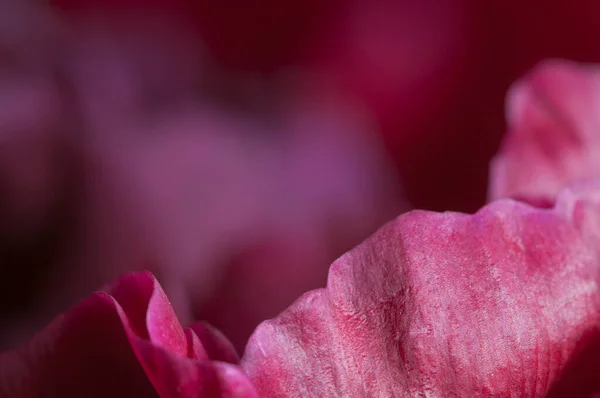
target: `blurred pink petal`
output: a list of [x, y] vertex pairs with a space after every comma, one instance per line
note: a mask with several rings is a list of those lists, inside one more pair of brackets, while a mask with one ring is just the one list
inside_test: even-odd
[[515, 197], [531, 201], [552, 203], [558, 193], [569, 181], [600, 177], [600, 116], [598, 112], [600, 105], [600, 70], [596, 67], [580, 65], [565, 61], [546, 61], [538, 66], [526, 77], [512, 87], [508, 95], [507, 104], [508, 133], [502, 150], [491, 165], [490, 198]]
[[27, 1], [7, 0], [0, 5], [0, 189], [3, 195], [0, 210], [2, 217], [1, 233], [3, 237], [10, 231], [12, 239], [38, 233], [41, 225], [47, 220], [63, 198], [65, 189], [63, 156], [69, 155], [64, 147], [67, 136], [63, 115], [63, 99], [56, 84], [52, 80], [51, 62], [46, 57], [48, 51], [57, 45], [56, 25], [43, 7], [34, 7]]
[[465, 98], [465, 83], [472, 68], [475, 37], [481, 34], [470, 20], [476, 18], [469, 1], [427, 0], [421, 2], [377, 0], [373, 1], [351, 0], [338, 5], [315, 36], [314, 43], [309, 48], [304, 65], [308, 68], [332, 90], [339, 89], [348, 97], [360, 100], [373, 115], [388, 149], [394, 157], [395, 164], [403, 178], [409, 199], [421, 208], [476, 210], [482, 202], [474, 202], [472, 186], [477, 184], [477, 175], [486, 175], [470, 165], [482, 155], [456, 156], [478, 138], [471, 138], [479, 131], [456, 128], [456, 110]]
[[0, 342], [4, 339], [5, 324], [10, 324], [13, 318], [28, 310], [35, 301], [49, 271], [49, 259], [59, 250], [64, 226], [68, 221], [65, 215], [72, 203], [77, 177], [75, 153], [71, 140], [71, 127], [65, 119], [65, 99], [53, 78], [54, 60], [51, 55], [60, 42], [57, 26], [52, 17], [41, 4], [37, 7], [32, 6], [33, 2], [8, 0], [0, 4], [0, 230], [0, 270], [3, 276], [0, 282], [0, 316], [3, 320]]
[[396, 140], [406, 140], [402, 144], [424, 138], [405, 133], [439, 112], [439, 108], [458, 80], [464, 59], [462, 56], [469, 42], [464, 21], [468, 16], [468, 10], [463, 1], [432, 0], [418, 3], [381, 0], [369, 1], [348, 1], [338, 7], [324, 26], [318, 41], [310, 51], [319, 73], [326, 73], [328, 80], [335, 81], [362, 100], [384, 126], [402, 126], [405, 132], [389, 138]]
[[57, 319], [26, 346], [0, 356], [3, 371], [0, 395], [27, 397], [68, 397], [73, 396], [106, 397], [156, 396], [167, 397], [256, 397], [254, 390], [239, 368], [229, 364], [212, 361], [203, 349], [201, 341], [191, 329], [184, 331], [175, 316], [166, 296], [152, 275], [148, 273], [126, 275], [114, 283], [107, 293], [97, 292]]
[[70, 80], [83, 127], [88, 134], [98, 135], [97, 139], [123, 133], [123, 125], [137, 123], [140, 119], [177, 107], [193, 98], [198, 97], [202, 82], [206, 77], [207, 62], [201, 42], [188, 19], [178, 13], [167, 12], [159, 8], [150, 7], [142, 13], [127, 9], [111, 14], [95, 12], [77, 14], [65, 24], [70, 30], [69, 40], [65, 46], [63, 63]]
[[[67, 81], [70, 110], [67, 122], [77, 128], [78, 134], [72, 138], [81, 162], [72, 168], [82, 175], [76, 205], [71, 208], [73, 222], [65, 249], [49, 261], [56, 270], [38, 291], [43, 298], [31, 312], [23, 315], [17, 336], [26, 337], [26, 329], [36, 330], [76, 300], [128, 270], [150, 269], [163, 284], [179, 317], [187, 323], [198, 314], [226, 332], [240, 349], [259, 321], [274, 316], [304, 291], [324, 285], [328, 264], [343, 251], [357, 243], [399, 210], [392, 167], [377, 140], [371, 124], [354, 109], [321, 104], [318, 93], [299, 101], [291, 93], [262, 115], [216, 106], [202, 97], [205, 61], [193, 29], [175, 14], [161, 15], [154, 12], [143, 16], [126, 12], [114, 14], [84, 14], [65, 23], [66, 36], [61, 67]], [[259, 263], [250, 254], [268, 248]]]
[[[126, 126], [121, 134], [90, 139], [86, 150], [85, 184], [77, 224], [69, 250], [61, 260], [59, 271], [47, 285], [44, 313], [51, 314], [63, 310], [74, 300], [125, 271], [133, 269], [149, 269], [156, 273], [168, 292], [179, 316], [188, 323], [197, 314], [226, 332], [240, 349], [258, 322], [275, 315], [305, 291], [324, 285], [328, 264], [341, 252], [356, 243], [397, 210], [390, 167], [371, 138], [346, 113], [294, 110], [294, 116], [282, 121], [280, 133], [274, 133], [272, 142], [259, 145], [243, 136], [259, 130], [252, 120], [237, 120], [219, 112], [193, 107], [188, 111], [175, 111], [141, 121], [139, 126]], [[259, 262], [242, 254], [248, 250], [255, 252], [254, 248], [269, 248]]]
[[0, 188], [2, 192], [2, 203], [0, 209], [2, 216], [2, 236], [14, 239], [19, 239], [38, 232], [64, 202], [68, 196], [70, 168], [73, 161], [72, 149], [67, 142], [67, 134], [64, 133], [65, 125], [62, 119], [61, 98], [56, 87], [44, 77], [20, 76], [5, 73], [0, 79]]
[[[342, 121], [345, 114], [304, 111], [299, 107], [292, 119], [283, 121], [279, 138], [273, 137], [272, 143], [260, 145], [240, 138], [252, 125], [252, 120], [242, 123], [215, 113], [198, 114], [194, 112], [175, 114], [156, 124], [157, 130], [144, 144], [126, 147], [121, 143], [113, 148], [114, 174], [123, 204], [130, 203], [129, 216], [139, 232], [131, 235], [124, 229], [123, 241], [137, 240], [141, 245], [136, 259], [104, 261], [96, 257], [98, 264], [138, 264], [145, 267], [144, 255], [161, 267], [154, 269], [165, 285], [179, 314], [186, 319], [198, 317], [208, 320], [224, 331], [241, 348], [254, 327], [263, 319], [274, 316], [305, 291], [324, 285], [328, 264], [341, 252], [357, 242], [395, 211], [385, 158], [380, 159], [380, 149], [371, 146], [372, 140], [357, 127]], [[255, 252], [267, 248], [260, 259], [242, 254], [248, 250]], [[108, 224], [106, 233], [115, 234]]]
[[[569, 362], [599, 336], [600, 306], [599, 281], [600, 261], [600, 187], [597, 183], [562, 191], [553, 210], [538, 209], [510, 200], [495, 201], [474, 215], [417, 211], [406, 214], [385, 226], [365, 242], [335, 262], [330, 269], [327, 288], [307, 293], [278, 317], [259, 326], [249, 342], [241, 364], [263, 397], [339, 396], [374, 397], [431, 395], [436, 396], [509, 396], [542, 397], [559, 381]], [[573, 391], [594, 391], [592, 387], [573, 384]], [[586, 365], [599, 370], [594, 362]]]
[[[403, 179], [409, 199], [420, 209], [475, 211], [485, 202], [489, 160], [495, 154], [505, 128], [501, 103], [508, 86], [535, 64], [548, 57], [559, 57], [588, 62], [600, 62], [600, 43], [594, 35], [600, 22], [599, 4], [594, 0], [580, 0], [575, 8], [569, 0], [547, 0], [542, 14], [537, 3], [509, 0], [498, 3], [467, 1], [429, 0], [422, 2], [375, 0], [285, 2], [262, 0], [249, 5], [238, 2], [186, 1], [196, 11], [189, 13], [207, 46], [220, 65], [245, 74], [260, 71], [268, 75], [300, 66], [309, 70], [330, 86], [339, 85], [365, 104], [384, 128], [383, 134]], [[57, 0], [72, 5], [100, 5], [113, 10], [123, 3], [113, 0], [91, 0], [85, 1]], [[129, 6], [141, 6], [153, 3], [176, 4], [181, 10], [182, 2], [158, 0], [126, 0]]]

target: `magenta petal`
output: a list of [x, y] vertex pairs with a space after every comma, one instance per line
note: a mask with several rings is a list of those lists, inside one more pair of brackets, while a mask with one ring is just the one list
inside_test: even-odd
[[25, 346], [0, 355], [0, 396], [5, 397], [33, 398], [38, 397], [99, 397], [153, 397], [157, 395], [132, 350], [115, 307], [114, 300], [103, 293], [97, 293], [85, 300], [65, 314], [60, 316], [42, 332], [36, 336]]
[[[128, 274], [118, 280], [105, 292], [96, 293], [57, 319], [28, 344], [21, 348], [0, 356], [0, 397], [141, 397], [156, 396], [177, 398], [196, 397], [256, 397], [255, 389], [238, 366], [211, 360], [200, 339], [192, 329], [182, 329], [162, 289], [152, 274], [145, 272]], [[226, 347], [226, 338], [215, 331], [198, 328], [202, 333], [202, 339], [210, 344], [210, 351], [222, 356], [226, 349], [216, 350], [215, 346]]]
[[186, 357], [188, 352], [188, 341], [176, 315], [164, 291], [151, 273], [146, 272], [128, 274], [118, 279], [108, 292], [120, 304], [127, 318], [131, 323], [133, 329], [140, 338], [148, 339], [155, 345], [163, 348], [179, 356]]
[[191, 325], [189, 329], [193, 330], [194, 334], [198, 337], [204, 349], [207, 353], [209, 358], [212, 360], [220, 361], [233, 364], [239, 364], [239, 357], [231, 341], [220, 331], [207, 323], [198, 322]]
[[[240, 369], [233, 366], [220, 365], [208, 359], [207, 351], [204, 347], [202, 337], [196, 339], [193, 334], [184, 332], [164, 292], [152, 274], [145, 272], [128, 274], [118, 280], [109, 290], [117, 304], [117, 310], [120, 316], [132, 346], [146, 373], [161, 397], [252, 397], [255, 393], [252, 385]], [[144, 324], [140, 323], [140, 314], [146, 314]], [[226, 340], [225, 336], [220, 336], [222, 340]]]
[[583, 66], [564, 61], [548, 61], [535, 68], [524, 80], [517, 83], [510, 90], [507, 101], [507, 115], [509, 131], [502, 150], [491, 166], [490, 198], [513, 197], [523, 199], [529, 202], [553, 202], [558, 192], [572, 180], [600, 177], [600, 117], [598, 111], [600, 104], [600, 69]]
[[236, 397], [243, 398], [253, 398], [258, 397], [253, 386], [241, 369], [233, 365], [205, 360], [197, 360], [179, 357], [168, 351], [134, 335], [129, 333], [131, 343], [137, 355], [144, 367], [159, 395], [164, 398], [184, 398], [207, 397], [232, 398]]
[[184, 331], [187, 340], [188, 350], [187, 357], [202, 360], [208, 360], [209, 356], [202, 344], [198, 336], [194, 332], [191, 328], [185, 328]]
[[536, 397], [545, 395], [563, 372], [575, 353], [582, 349], [580, 338], [598, 331], [600, 296], [598, 289], [600, 264], [600, 183], [564, 191], [553, 210], [538, 209], [510, 200], [496, 201], [473, 215], [417, 211], [406, 214], [385, 226], [365, 242], [336, 261], [330, 269], [327, 288], [307, 293], [278, 317], [259, 326], [248, 344], [242, 365], [262, 397], [348, 396], [357, 397], [424, 396], [505, 396]]

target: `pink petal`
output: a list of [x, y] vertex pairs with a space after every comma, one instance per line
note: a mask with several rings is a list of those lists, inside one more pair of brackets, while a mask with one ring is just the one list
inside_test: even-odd
[[0, 396], [13, 397], [107, 397], [151, 397], [157, 395], [132, 350], [115, 307], [114, 300], [103, 293], [97, 293], [86, 299], [67, 313], [56, 318], [52, 324], [21, 348], [0, 355]]
[[148, 341], [133, 335], [130, 335], [132, 345], [139, 359], [143, 364], [156, 389], [161, 397], [170, 398], [214, 397], [231, 398], [251, 398], [258, 397], [253, 386], [239, 367], [220, 362], [202, 361], [178, 357], [167, 351], [156, 347]]
[[[123, 302], [124, 306], [116, 306], [132, 346], [146, 373], [161, 397], [196, 397], [200, 396], [215, 397], [255, 397], [254, 388], [240, 369], [232, 365], [214, 363], [203, 356], [204, 352], [200, 348], [202, 342], [211, 340], [200, 326], [195, 328], [201, 333], [200, 344], [191, 335], [195, 355], [201, 356], [199, 361], [189, 357], [188, 346], [190, 335], [186, 336], [164, 292], [154, 277], [149, 273], [133, 273], [120, 278], [110, 290], [116, 302]], [[147, 318], [142, 325], [139, 316], [145, 313]], [[143, 311], [145, 302], [148, 310]], [[224, 341], [225, 336], [218, 336]], [[145, 329], [140, 336], [139, 331]]]
[[492, 163], [490, 195], [492, 199], [503, 197], [517, 197], [533, 202], [552, 202], [561, 188], [573, 180], [600, 177], [600, 118], [598, 111], [600, 104], [600, 69], [562, 61], [548, 61], [538, 66], [524, 79], [513, 86], [509, 93], [507, 101], [507, 115], [509, 130], [502, 151]]
[[226, 337], [226, 336], [217, 329], [206, 323], [196, 322], [189, 327], [198, 338], [210, 359], [235, 364], [239, 364], [239, 357], [230, 341]]
[[108, 292], [120, 305], [136, 335], [143, 339], [149, 339], [154, 346], [161, 347], [175, 355], [185, 357], [188, 350], [188, 343], [180, 323], [165, 293], [152, 274], [148, 272], [128, 274], [118, 279]]
[[566, 363], [585, 346], [591, 336], [598, 334], [600, 295], [598, 290], [600, 263], [600, 188], [598, 183], [562, 191], [553, 210], [538, 209], [510, 200], [497, 201], [474, 214], [411, 212], [386, 225], [368, 240], [335, 262], [330, 269], [327, 288], [307, 293], [280, 316], [259, 326], [248, 345], [241, 364], [263, 397], [344, 396], [361, 397], [418, 396], [544, 396], [565, 370]]
[[[96, 293], [56, 320], [26, 346], [0, 356], [1, 373], [0, 396], [31, 397], [45, 396], [52, 397], [156, 396], [156, 392], [162, 397], [257, 397], [254, 388], [240, 369], [233, 365], [209, 360], [197, 336], [191, 330], [186, 337], [161, 287], [150, 273], [138, 273], [124, 276], [107, 289], [113, 296], [103, 292]], [[193, 356], [188, 353], [188, 341], [195, 345]]]
[[[108, 290], [118, 304], [117, 309], [133, 348], [149, 378], [161, 397], [184, 397], [211, 396], [226, 397], [254, 397], [253, 388], [244, 375], [237, 367], [224, 364], [213, 364], [209, 359], [211, 351], [220, 356], [225, 349], [220, 352], [215, 348], [215, 344], [226, 345], [226, 338], [217, 331], [204, 328], [199, 324], [191, 329], [200, 333], [199, 340], [184, 332], [164, 292], [152, 274], [144, 272], [128, 274], [119, 279]], [[190, 341], [193, 345], [194, 354], [190, 359]], [[210, 351], [205, 350], [204, 341], [209, 344]], [[145, 319], [140, 317], [145, 314]]]

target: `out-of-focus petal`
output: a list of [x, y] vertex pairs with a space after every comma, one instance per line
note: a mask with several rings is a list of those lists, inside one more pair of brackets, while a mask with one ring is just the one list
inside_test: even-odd
[[572, 180], [600, 177], [600, 81], [600, 68], [563, 61], [554, 60], [545, 62], [534, 69], [527, 77], [513, 85], [508, 95], [506, 112], [509, 131], [500, 154], [492, 161], [489, 198], [514, 197], [536, 203], [552, 203], [560, 190]]
[[[324, 285], [328, 266], [332, 260], [397, 213], [393, 171], [370, 124], [359, 118], [355, 110], [323, 109], [321, 91], [302, 101], [284, 88], [276, 98], [283, 100], [260, 109], [265, 113], [218, 108], [201, 98], [204, 62], [192, 28], [176, 13], [157, 13], [155, 7], [141, 15], [131, 10], [115, 13], [82, 13], [81, 19], [64, 18], [65, 45], [61, 50], [60, 74], [70, 109], [67, 118], [77, 129], [76, 145], [82, 162], [75, 169], [83, 175], [70, 216], [69, 234], [64, 248], [52, 259], [56, 269], [39, 290], [44, 300], [15, 322], [24, 330], [36, 330], [75, 301], [126, 271], [150, 269], [161, 282], [181, 320], [187, 323], [196, 318], [208, 320], [230, 337], [239, 349], [259, 322], [276, 315], [302, 293]], [[255, 247], [267, 248], [259, 262], [243, 254], [256, 252]], [[42, 325], [31, 327], [33, 318]]]
[[[197, 357], [196, 353], [203, 353], [202, 343], [190, 328], [192, 339], [188, 338], [181, 327], [162, 289], [150, 273], [126, 274], [103, 292], [96, 293], [57, 319], [26, 346], [0, 356], [1, 373], [0, 396], [29, 397], [45, 396], [52, 397], [73, 397], [77, 396], [104, 397], [158, 396], [165, 397], [256, 397], [254, 388], [241, 370], [235, 365], [213, 361], [209, 356]], [[210, 338], [226, 340], [215, 331], [207, 331], [201, 335], [207, 342]], [[188, 344], [193, 339], [200, 346], [190, 355]]]
[[25, 311], [29, 311], [39, 297], [44, 284], [52, 269], [51, 258], [58, 252], [68, 219], [65, 215], [73, 205], [73, 199], [79, 177], [75, 152], [70, 139], [71, 127], [65, 117], [65, 99], [53, 77], [55, 72], [55, 50], [61, 42], [60, 28], [43, 2], [8, 0], [0, 3], [0, 270], [3, 276], [0, 282], [0, 348], [20, 332], [11, 326]]
[[49, 213], [55, 209], [64, 196], [62, 189], [65, 184], [63, 156], [67, 155], [65, 135], [60, 132], [63, 128], [60, 102], [61, 100], [56, 88], [46, 79], [5, 73], [0, 75], [0, 188], [2, 192], [2, 237], [10, 231], [12, 239], [36, 232], [45, 221], [50, 217]]
[[207, 62], [201, 43], [187, 19], [179, 13], [168, 12], [160, 8], [148, 7], [141, 13], [132, 10], [117, 12], [84, 13], [65, 26], [70, 28], [61, 65], [71, 84], [82, 123], [87, 135], [94, 135], [98, 139], [124, 134], [123, 125], [138, 122], [140, 118], [164, 112], [164, 108], [176, 108], [182, 101], [199, 96], [199, 88], [206, 77]]
[[597, 334], [600, 317], [600, 250], [600, 183], [563, 190], [553, 210], [535, 208], [510, 200], [501, 200], [488, 205], [475, 214], [411, 212], [386, 225], [368, 240], [335, 262], [330, 269], [327, 288], [307, 293], [280, 316], [259, 326], [249, 342], [241, 364], [263, 397], [341, 396], [365, 397], [412, 396], [543, 396], [565, 371], [566, 364]]
[[[358, 0], [341, 3], [323, 26], [319, 39], [311, 48], [312, 63], [320, 73], [325, 73], [328, 80], [338, 83], [352, 94], [361, 98], [385, 126], [410, 128], [439, 113], [439, 107], [455, 84], [464, 60], [464, 51], [469, 42], [464, 20], [470, 15], [464, 1], [428, 0], [419, 3], [383, 0], [367, 1]], [[402, 140], [404, 144], [420, 138], [395, 131], [392, 140]]]
[[[467, 101], [473, 97], [467, 84], [472, 76], [477, 76], [477, 86], [488, 86], [490, 80], [481, 78], [482, 67], [473, 68], [474, 43], [483, 33], [471, 20], [480, 20], [481, 16], [474, 13], [469, 1], [457, 0], [392, 1], [388, 0], [350, 0], [339, 4], [315, 37], [304, 64], [332, 90], [339, 89], [348, 97], [357, 97], [375, 117], [387, 146], [403, 179], [408, 197], [420, 208], [445, 210], [450, 209], [473, 211], [480, 207], [486, 173], [478, 164], [487, 164], [492, 153], [490, 146], [481, 139], [480, 130], [460, 125], [463, 108], [470, 109]], [[463, 119], [475, 125], [478, 120], [470, 111]]]

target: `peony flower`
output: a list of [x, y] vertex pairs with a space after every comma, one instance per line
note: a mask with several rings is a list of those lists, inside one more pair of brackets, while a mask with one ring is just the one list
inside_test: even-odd
[[[510, 92], [508, 110], [510, 129], [505, 147], [496, 159], [492, 174], [492, 195], [498, 198], [472, 215], [450, 212], [410, 211], [384, 226], [375, 234], [331, 264], [326, 288], [307, 292], [277, 317], [259, 325], [250, 339], [240, 363], [229, 341], [215, 329], [199, 323], [182, 330], [162, 289], [150, 273], [128, 274], [55, 320], [53, 324], [25, 346], [0, 357], [3, 372], [0, 393], [16, 396], [56, 396], [106, 394], [227, 397], [231, 396], [292, 397], [319, 396], [385, 397], [392, 396], [449, 396], [588, 397], [600, 392], [596, 363], [600, 350], [600, 180], [593, 172], [594, 156], [568, 157], [570, 150], [592, 151], [596, 132], [594, 114], [582, 112], [568, 131], [570, 139], [591, 145], [558, 146], [564, 139], [563, 112], [569, 112], [558, 102], [555, 108], [542, 107], [555, 92], [568, 93], [569, 104], [588, 99], [597, 70], [553, 60], [538, 67]], [[546, 148], [564, 148], [567, 157], [553, 156]], [[542, 81], [546, 91], [532, 95], [532, 84]], [[565, 91], [565, 82], [588, 82]], [[128, 370], [125, 378], [114, 373], [117, 367]], [[517, 195], [522, 201], [500, 197]], [[536, 207], [541, 193], [545, 201]], [[99, 333], [102, 324], [107, 332]]]
[[[493, 202], [474, 214], [412, 212], [401, 216], [333, 264], [326, 289], [311, 292], [254, 332], [240, 366], [221, 365], [211, 350], [211, 335], [221, 346], [230, 344], [213, 330], [196, 325], [184, 331], [177, 320], [206, 319], [217, 325], [240, 350], [259, 321], [275, 316], [303, 292], [324, 285], [328, 263], [399, 209], [393, 190], [393, 174], [377, 143], [378, 130], [361, 113], [371, 114], [400, 159], [410, 197], [427, 208], [479, 208], [487, 161], [501, 132], [499, 114], [486, 112], [517, 74], [547, 52], [561, 52], [563, 40], [536, 39], [537, 25], [504, 7], [439, 2], [436, 11], [408, 4], [352, 2], [332, 8], [311, 3], [283, 7], [264, 2], [274, 15], [296, 9], [293, 21], [280, 17], [267, 27], [241, 12], [244, 46], [236, 46], [236, 30], [224, 36], [211, 31], [227, 26], [209, 15], [230, 13], [219, 6], [157, 1], [152, 13], [93, 13], [58, 0], [70, 12], [53, 14], [32, 3], [6, 2], [0, 34], [0, 155], [3, 226], [0, 253], [3, 265], [2, 311], [12, 317], [2, 324], [2, 344], [21, 340], [90, 291], [128, 270], [151, 270], [161, 282], [173, 305], [150, 274], [130, 274], [60, 317], [23, 349], [3, 355], [6, 395], [86, 395], [63, 376], [104, 382], [94, 394], [226, 395], [239, 385], [243, 394], [271, 396], [350, 395], [450, 395], [585, 396], [599, 391], [592, 362], [600, 353], [597, 331], [597, 139], [598, 72], [558, 61], [549, 62], [521, 80], [509, 92], [507, 119], [510, 128], [503, 148], [493, 162], [488, 196]], [[326, 83], [311, 92], [303, 80], [275, 79], [290, 59]], [[547, 21], [565, 23], [580, 19], [562, 11], [559, 0], [549, 3]], [[271, 73], [267, 78], [234, 78], [222, 69], [222, 65]], [[584, 33], [572, 55], [579, 59], [598, 45]], [[131, 367], [130, 378], [120, 380], [103, 361]], [[517, 46], [507, 46], [506, 19], [516, 22]], [[200, 11], [208, 52], [200, 44], [193, 8]], [[304, 27], [302, 14], [316, 7], [321, 14]], [[483, 31], [473, 36], [470, 20], [485, 21]], [[590, 12], [575, 33], [592, 24], [598, 14]], [[98, 336], [98, 324], [110, 324], [114, 333]], [[106, 339], [102, 353], [86, 342]], [[284, 52], [269, 54], [273, 38]], [[306, 53], [290, 42], [312, 43]], [[405, 38], [418, 31], [419, 45]], [[504, 15], [499, 31], [493, 21]], [[253, 42], [267, 51], [252, 51]], [[286, 34], [268, 34], [286, 28]]]

